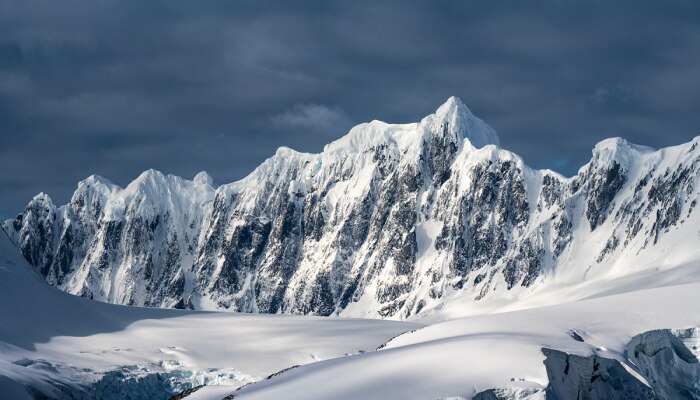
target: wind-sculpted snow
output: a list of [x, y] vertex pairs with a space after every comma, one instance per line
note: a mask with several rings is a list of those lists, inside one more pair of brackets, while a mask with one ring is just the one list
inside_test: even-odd
[[[22, 214], [2, 225], [26, 259], [52, 284], [68, 292], [103, 301], [130, 305], [252, 312], [383, 317], [398, 319], [422, 317], [435, 313], [452, 300], [478, 307], [509, 303], [549, 288], [634, 275], [657, 268], [667, 271], [700, 258], [698, 215], [693, 211], [700, 196], [697, 179], [700, 174], [700, 140], [657, 151], [618, 139], [608, 139], [594, 147], [592, 160], [570, 179], [552, 171], [530, 169], [520, 157], [501, 148], [495, 131], [471, 113], [457, 98], [451, 98], [433, 114], [414, 124], [388, 124], [376, 121], [356, 126], [346, 136], [326, 146], [321, 154], [305, 154], [283, 147], [242, 181], [216, 187], [204, 172], [191, 181], [149, 170], [123, 189], [95, 175], [80, 183], [69, 204], [57, 208], [46, 194], [35, 197]], [[596, 294], [592, 292], [571, 291], [580, 297]]]
[[[280, 398], [291, 399], [461, 399], [465, 400], [674, 399], [700, 399], [700, 364], [697, 359], [699, 341], [697, 303], [700, 299], [700, 283], [644, 290], [551, 306], [450, 320], [399, 335], [377, 351], [305, 365], [227, 393], [205, 386], [193, 400], [221, 399], [228, 395], [241, 400]], [[671, 327], [685, 327], [681, 329], [661, 329]]]

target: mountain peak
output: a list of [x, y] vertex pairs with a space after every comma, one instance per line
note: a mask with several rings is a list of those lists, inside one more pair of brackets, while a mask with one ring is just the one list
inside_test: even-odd
[[197, 174], [196, 175], [193, 180], [194, 183], [200, 185], [206, 185], [214, 187], [215, 186], [213, 178], [210, 174], [205, 171], [202, 171]]
[[93, 174], [88, 177], [79, 183], [85, 183], [83, 184], [89, 185], [102, 184], [111, 186], [115, 184], [110, 180], [101, 176], [96, 174]]
[[[592, 163], [595, 165], [606, 165], [615, 162], [620, 164], [623, 168], [628, 169], [633, 164], [642, 156], [656, 152], [655, 148], [634, 144], [629, 142], [625, 139], [618, 137], [613, 137], [601, 141], [596, 144], [592, 151]], [[587, 168], [584, 165], [580, 170]]]
[[593, 155], [600, 153], [608, 152], [625, 151], [633, 151], [641, 153], [647, 153], [654, 152], [657, 150], [651, 147], [631, 143], [625, 139], [618, 137], [613, 137], [611, 138], [605, 139], [597, 143], [592, 151]]
[[32, 200], [34, 202], [42, 202], [48, 204], [53, 204], [51, 197], [47, 194], [43, 192], [40, 192], [40, 193], [34, 196]]
[[461, 99], [455, 96], [450, 96], [436, 111], [436, 115], [441, 116], [456, 112], [465, 113], [469, 115], [473, 115], [467, 106], [463, 103]]
[[489, 145], [495, 145], [500, 147], [500, 140], [495, 130], [481, 119], [475, 116], [465, 104], [457, 96], [452, 96], [435, 111], [435, 123], [447, 126], [449, 132], [453, 134], [457, 140], [467, 139], [472, 146], [479, 148]]

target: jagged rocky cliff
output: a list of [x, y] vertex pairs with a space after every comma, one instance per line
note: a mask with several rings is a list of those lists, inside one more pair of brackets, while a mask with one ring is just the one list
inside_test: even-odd
[[620, 138], [605, 140], [594, 147], [592, 160], [570, 179], [551, 171], [530, 169], [519, 156], [500, 148], [497, 133], [454, 97], [419, 123], [394, 125], [376, 121], [356, 126], [346, 136], [326, 146], [321, 154], [304, 154], [283, 147], [242, 181], [216, 187], [205, 172], [190, 181], [150, 169], [123, 189], [96, 175], [81, 182], [69, 203], [57, 208], [46, 194], [35, 196], [23, 213], [2, 225], [26, 259], [52, 284], [68, 292], [103, 301], [144, 306], [234, 310], [248, 312], [367, 316], [407, 318], [434, 308], [457, 296], [479, 302], [491, 298], [518, 299], [555, 282], [582, 282], [602, 277], [617, 277], [700, 259], [697, 179], [700, 166], [699, 138], [680, 146], [656, 150], [631, 144]]

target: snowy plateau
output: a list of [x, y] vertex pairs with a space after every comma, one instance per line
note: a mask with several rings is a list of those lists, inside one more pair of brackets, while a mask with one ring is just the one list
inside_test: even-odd
[[396, 399], [700, 399], [700, 211], [694, 210], [700, 198], [700, 137], [682, 145], [657, 150], [614, 138], [596, 144], [591, 159], [574, 177], [528, 167], [519, 156], [501, 148], [497, 133], [454, 96], [419, 123], [391, 124], [375, 121], [354, 127], [346, 136], [326, 146], [321, 154], [305, 154], [283, 147], [243, 180], [218, 187], [206, 172], [188, 180], [149, 169], [124, 189], [94, 174], [79, 184], [68, 205], [56, 206], [46, 193], [35, 196], [19, 216], [3, 222], [0, 249], [0, 398], [99, 399]]

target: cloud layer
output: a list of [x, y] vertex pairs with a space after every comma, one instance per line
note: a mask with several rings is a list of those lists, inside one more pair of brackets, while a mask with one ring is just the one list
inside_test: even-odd
[[338, 107], [330, 107], [320, 104], [298, 104], [283, 113], [271, 117], [271, 121], [276, 128], [280, 130], [291, 130], [306, 131], [322, 135], [326, 132], [339, 131], [345, 131], [352, 127], [351, 122], [346, 113]]
[[0, 0], [0, 215], [6, 217], [20, 211], [31, 195], [44, 190], [58, 202], [65, 202], [78, 180], [96, 172], [124, 185], [148, 167], [188, 177], [205, 168], [221, 183], [240, 179], [281, 145], [315, 153], [354, 124], [375, 119], [391, 122], [413, 122], [430, 113], [452, 94], [461, 97], [474, 112], [496, 128], [505, 147], [522, 155], [529, 164], [572, 174], [589, 158], [592, 146], [603, 137], [622, 136], [635, 142], [658, 147], [685, 142], [700, 133], [700, 4], [693, 1], [654, 2], [645, 0], [615, 1], [493, 1], [268, 2], [239, 1], [201, 2], [74, 1], [54, 2]]

